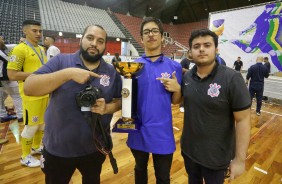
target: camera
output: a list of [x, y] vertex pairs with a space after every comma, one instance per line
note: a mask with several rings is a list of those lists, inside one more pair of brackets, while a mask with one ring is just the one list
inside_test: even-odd
[[77, 93], [76, 97], [76, 101], [79, 106], [82, 107], [90, 107], [94, 104], [95, 104], [97, 99], [100, 98], [101, 92], [99, 88], [89, 85], [85, 88], [85, 89]]

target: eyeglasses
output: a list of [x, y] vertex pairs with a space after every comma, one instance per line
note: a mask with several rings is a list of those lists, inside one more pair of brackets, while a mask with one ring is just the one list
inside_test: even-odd
[[149, 36], [150, 33], [153, 33], [151, 34], [155, 36], [159, 34], [160, 34], [160, 32], [158, 28], [154, 28], [150, 30], [148, 29], [143, 30], [143, 36]]

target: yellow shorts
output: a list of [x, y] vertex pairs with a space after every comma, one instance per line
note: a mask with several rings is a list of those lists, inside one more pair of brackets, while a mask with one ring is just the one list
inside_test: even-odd
[[23, 101], [23, 116], [24, 124], [27, 125], [36, 125], [43, 124], [44, 122], [44, 115], [49, 101], [49, 97], [41, 99], [30, 101]]

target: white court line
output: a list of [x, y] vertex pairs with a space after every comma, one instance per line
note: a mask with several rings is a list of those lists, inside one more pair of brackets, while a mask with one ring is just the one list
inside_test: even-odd
[[261, 169], [255, 166], [254, 165], [254, 169], [261, 172], [265, 174], [268, 174], [268, 172]]
[[[261, 110], [261, 112], [264, 112], [269, 114], [276, 115], [282, 117], [282, 114], [273, 113], [268, 111]], [[254, 110], [256, 109], [254, 108], [250, 108]]]
[[282, 114], [279, 114], [266, 111], [262, 110], [260, 111], [274, 115], [276, 115], [282, 117]]
[[173, 129], [176, 129], [178, 132], [180, 129], [174, 126], [173, 125]]

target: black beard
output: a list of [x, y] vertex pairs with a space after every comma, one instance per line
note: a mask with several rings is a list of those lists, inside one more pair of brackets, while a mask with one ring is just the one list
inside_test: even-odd
[[88, 50], [84, 50], [81, 45], [80, 47], [80, 51], [83, 59], [88, 62], [91, 63], [95, 63], [99, 62], [103, 55], [104, 55], [105, 49], [100, 53], [98, 52], [99, 53], [92, 56], [86, 51]]

